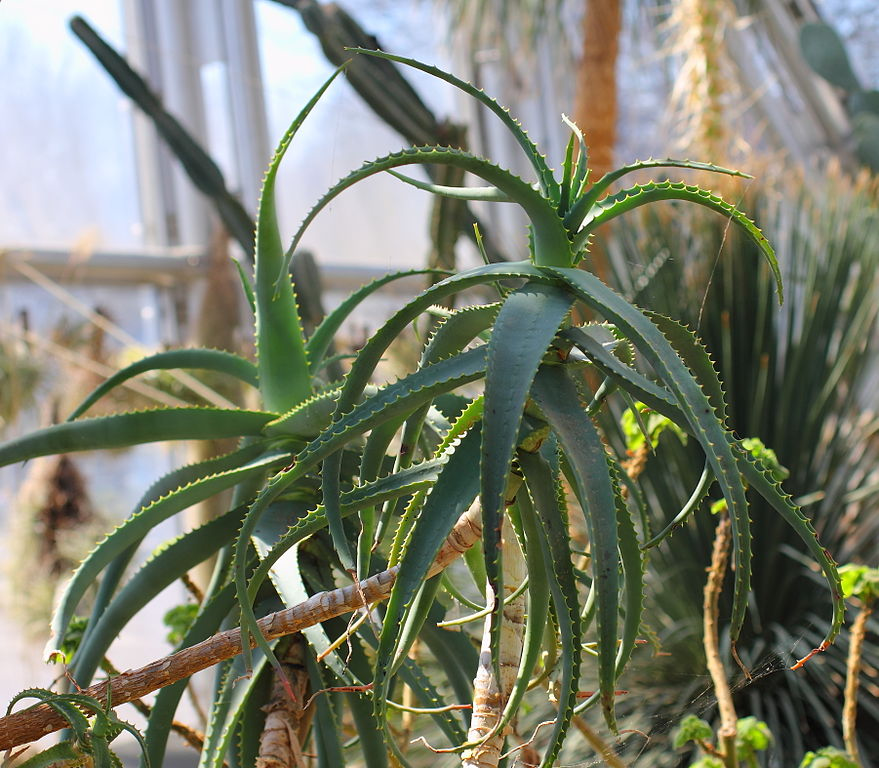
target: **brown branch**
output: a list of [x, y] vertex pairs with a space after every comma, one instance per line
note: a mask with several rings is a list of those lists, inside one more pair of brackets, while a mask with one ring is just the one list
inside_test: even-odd
[[[114, 707], [169, 685], [236, 655], [242, 651], [241, 629], [235, 628], [215, 635], [197, 644], [135, 670], [128, 670], [113, 678], [90, 687], [82, 692], [106, 704], [109, 692]], [[302, 603], [264, 617], [257, 622], [266, 640], [285, 636], [389, 597], [398, 570], [396, 566], [358, 583], [316, 594]], [[66, 726], [66, 721], [47, 705], [43, 704], [0, 718], [0, 751], [33, 741]], [[478, 505], [474, 504], [457, 522], [436, 557], [428, 573], [428, 578], [438, 574], [479, 539], [482, 533], [481, 517]]]
[[736, 749], [735, 742], [737, 731], [737, 716], [725, 670], [720, 654], [718, 624], [718, 605], [728, 560], [731, 537], [731, 523], [728, 514], [723, 513], [716, 530], [711, 562], [704, 591], [703, 614], [703, 640], [707, 667], [710, 674], [721, 718], [721, 725], [718, 734], [723, 754], [724, 764], [730, 768], [737, 768]]
[[847, 663], [847, 671], [842, 718], [844, 745], [849, 755], [856, 763], [860, 764], [856, 735], [857, 697], [861, 666], [862, 648], [866, 633], [867, 622], [873, 610], [873, 601], [865, 597], [862, 607], [850, 629], [850, 642]]

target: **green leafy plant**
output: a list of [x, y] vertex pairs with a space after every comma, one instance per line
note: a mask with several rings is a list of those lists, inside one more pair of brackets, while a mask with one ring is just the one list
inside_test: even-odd
[[824, 747], [814, 752], [810, 751], [805, 755], [800, 765], [800, 768], [859, 768], [859, 764], [854, 761], [844, 752], [834, 747]]
[[[542, 749], [541, 766], [556, 762], [574, 717], [597, 705], [614, 732], [616, 685], [634, 651], [643, 619], [645, 542], [651, 537], [639, 500], [599, 431], [597, 415], [614, 397], [642, 402], [691, 438], [728, 505], [735, 575], [730, 634], [734, 646], [745, 619], [751, 572], [751, 533], [745, 484], [764, 498], [801, 539], [831, 587], [832, 618], [820, 651], [838, 634], [843, 612], [837, 569], [806, 518], [782, 491], [761, 461], [726, 429], [723, 393], [709, 357], [690, 330], [663, 316], [641, 311], [580, 266], [596, 228], [643, 205], [664, 200], [695, 203], [726, 217], [754, 242], [774, 273], [781, 300], [780, 274], [772, 248], [750, 220], [718, 196], [684, 182], [658, 181], [613, 190], [629, 173], [650, 168], [738, 172], [690, 161], [647, 160], [590, 180], [585, 145], [575, 126], [558, 177], [516, 121], [485, 93], [433, 66], [375, 51], [355, 50], [424, 71], [476, 98], [504, 123], [535, 170], [533, 183], [467, 152], [436, 146], [416, 147], [366, 163], [333, 186], [314, 206], [286, 249], [278, 229], [274, 199], [276, 171], [294, 135], [333, 78], [326, 83], [289, 127], [267, 172], [257, 218], [253, 280], [243, 280], [254, 313], [257, 362], [207, 348], [160, 353], [122, 371], [96, 390], [68, 421], [0, 446], [0, 465], [62, 451], [110, 448], [160, 440], [240, 437], [240, 448], [227, 455], [178, 469], [156, 482], [127, 520], [103, 540], [73, 575], [53, 621], [52, 656], [84, 594], [97, 583], [95, 607], [68, 669], [73, 680], [87, 687], [110, 644], [131, 617], [187, 570], [218, 553], [214, 576], [176, 654], [88, 687], [87, 694], [115, 706], [161, 687], [145, 733], [146, 755], [161, 765], [170, 724], [189, 674], [216, 665], [219, 679], [199, 764], [219, 767], [229, 754], [246, 766], [260, 756], [260, 731], [272, 675], [290, 701], [302, 703], [275, 651], [277, 638], [300, 631], [310, 646], [304, 662], [312, 690], [311, 747], [326, 764], [344, 764], [347, 722], [357, 730], [356, 748], [368, 766], [386, 766], [391, 753], [406, 764], [399, 736], [403, 714], [434, 723], [426, 733], [471, 763], [496, 764], [517, 713], [520, 729], [538, 713], [546, 724], [515, 749]], [[397, 274], [359, 290], [304, 337], [288, 262], [309, 223], [343, 191], [382, 172], [443, 197], [517, 204], [530, 218], [528, 260], [482, 266], [442, 278], [395, 313], [359, 351], [341, 382], [326, 379], [327, 352], [339, 326], [363, 299]], [[94, 402], [132, 375], [163, 368], [208, 369], [236, 378], [258, 390], [259, 409], [173, 408], [80, 419]], [[228, 512], [162, 547], [121, 583], [139, 543], [153, 526], [199, 501], [231, 487], [234, 496]], [[415, 370], [378, 387], [371, 384], [389, 347], [423, 315], [438, 316]], [[450, 166], [483, 180], [483, 187], [440, 187], [400, 173], [406, 166]], [[0, 749], [47, 724], [18, 714], [0, 721]], [[581, 515], [588, 533], [588, 554], [574, 562], [568, 523]], [[491, 294], [456, 310], [436, 309], [436, 303], [475, 288]], [[443, 666], [448, 686], [435, 687], [415, 642]], [[483, 618], [482, 654], [458, 626]], [[570, 311], [583, 306], [607, 324], [575, 324]], [[414, 702], [397, 701], [401, 684], [414, 693]], [[446, 616], [463, 606], [478, 611], [469, 617]], [[447, 568], [462, 553], [466, 569]], [[474, 588], [487, 594], [484, 603], [469, 597]], [[459, 711], [473, 708], [469, 729]], [[361, 613], [346, 625], [338, 616]]]
[[[673, 746], [678, 750], [693, 741], [705, 753], [703, 757], [690, 764], [689, 768], [725, 768], [727, 764], [714, 742], [715, 735], [711, 726], [708, 722], [693, 715], [687, 715], [682, 720], [673, 738]], [[737, 758], [736, 767], [740, 764], [750, 768], [758, 766], [757, 753], [766, 750], [773, 739], [767, 724], [753, 717], [749, 716], [738, 719], [736, 726], [736, 750]]]

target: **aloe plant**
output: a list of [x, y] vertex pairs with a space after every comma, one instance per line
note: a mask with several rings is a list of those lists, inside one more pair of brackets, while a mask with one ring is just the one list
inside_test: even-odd
[[[462, 90], [488, 107], [506, 126], [535, 170], [533, 183], [468, 152], [436, 146], [416, 147], [366, 163], [324, 193], [285, 249], [277, 223], [273, 193], [277, 169], [298, 128], [334, 78], [329, 79], [292, 123], [268, 168], [257, 217], [253, 279], [243, 283], [254, 310], [257, 363], [216, 350], [181, 350], [157, 354], [115, 375], [76, 411], [75, 418], [0, 446], [0, 465], [58, 452], [109, 448], [159, 440], [241, 438], [236, 452], [174, 471], [151, 486], [129, 518], [102, 541], [74, 574], [58, 606], [48, 652], [60, 648], [81, 598], [96, 583], [95, 606], [68, 671], [85, 689], [117, 634], [160, 590], [219, 551], [213, 579], [178, 653], [89, 688], [87, 693], [115, 705], [161, 687], [145, 733], [146, 756], [160, 765], [171, 721], [189, 674], [215, 664], [219, 673], [200, 765], [251, 764], [259, 757], [260, 724], [272, 677], [294, 702], [299, 700], [274, 649], [278, 637], [300, 630], [309, 644], [304, 660], [314, 695], [310, 748], [325, 765], [345, 763], [345, 723], [357, 731], [356, 748], [368, 767], [408, 761], [396, 737], [397, 709], [434, 724], [425, 733], [469, 764], [493, 765], [524, 701], [550, 725], [516, 748], [541, 749], [541, 766], [555, 763], [574, 716], [596, 705], [614, 732], [617, 683], [634, 651], [642, 621], [645, 544], [651, 536], [632, 491], [595, 418], [612, 398], [640, 401], [667, 418], [699, 447], [726, 503], [732, 526], [735, 580], [730, 629], [733, 648], [745, 621], [751, 570], [751, 531], [744, 483], [761, 495], [800, 538], [829, 584], [832, 619], [820, 651], [837, 636], [844, 611], [836, 567], [809, 523], [764, 468], [725, 427], [724, 395], [708, 355], [691, 332], [670, 319], [640, 310], [587, 271], [589, 240], [600, 225], [654, 201], [694, 202], [727, 218], [754, 242], [774, 273], [781, 301], [780, 275], [773, 250], [749, 218], [715, 194], [685, 183], [658, 181], [612, 190], [627, 174], [644, 169], [694, 169], [738, 176], [737, 171], [689, 161], [647, 160], [590, 180], [585, 145], [575, 126], [558, 176], [516, 121], [486, 94], [440, 69], [386, 53], [356, 50], [421, 70]], [[304, 337], [288, 262], [308, 224], [340, 194], [364, 179], [386, 172], [437, 195], [518, 204], [530, 219], [528, 260], [494, 263], [446, 276], [399, 309], [364, 345], [341, 381], [326, 380], [327, 351], [337, 329], [360, 301], [397, 274], [359, 290]], [[81, 419], [93, 402], [132, 375], [166, 367], [210, 369], [238, 379], [257, 390], [261, 406], [249, 409], [174, 408]], [[151, 527], [203, 499], [233, 487], [229, 512], [163, 546], [121, 583], [140, 542]], [[415, 370], [376, 388], [376, 368], [406, 328], [427, 314], [433, 327]], [[37, 710], [0, 719], [0, 750], [25, 739], [25, 733], [64, 725]], [[407, 166], [448, 166], [483, 180], [483, 187], [439, 187], [402, 174]], [[487, 618], [480, 660], [468, 634], [436, 625], [463, 604]], [[575, 559], [568, 524], [581, 516], [588, 532], [589, 556]], [[453, 311], [436, 304], [474, 288], [491, 294]], [[430, 682], [431, 663], [412, 650], [417, 639], [443, 667], [448, 685]], [[470, 740], [458, 711], [478, 703], [481, 723]], [[523, 593], [527, 610], [508, 623], [504, 604]], [[585, 306], [604, 323], [576, 324], [571, 312]], [[486, 597], [484, 606], [468, 597], [467, 570]], [[415, 692], [415, 707], [397, 702], [400, 684]], [[521, 557], [527, 576], [520, 584], [505, 584], [516, 572]], [[532, 674], [547, 682], [552, 697], [531, 684]], [[336, 617], [365, 609], [349, 626]], [[463, 553], [467, 569], [446, 570]], [[596, 659], [586, 673], [584, 648]]]

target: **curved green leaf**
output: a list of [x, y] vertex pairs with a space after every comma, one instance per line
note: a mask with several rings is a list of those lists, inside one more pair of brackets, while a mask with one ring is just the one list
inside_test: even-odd
[[715, 173], [749, 179], [754, 177], [746, 173], [708, 163], [686, 160], [649, 158], [644, 161], [636, 161], [604, 174], [589, 190], [578, 199], [565, 219], [566, 226], [573, 231], [579, 227], [602, 195], [609, 189], [611, 185], [624, 176], [637, 171], [654, 168], [676, 168], [705, 171]]
[[219, 349], [179, 349], [159, 353], [147, 357], [130, 365], [114, 374], [100, 385], [72, 412], [66, 421], [73, 421], [109, 392], [134, 376], [155, 370], [184, 369], [210, 370], [228, 375], [254, 387], [259, 386], [256, 366], [239, 356]]
[[743, 229], [757, 246], [765, 258], [775, 278], [779, 304], [783, 303], [783, 289], [781, 273], [774, 251], [767, 239], [754, 223], [734, 206], [728, 203], [720, 197], [698, 187], [680, 182], [663, 181], [634, 186], [606, 198], [593, 206], [581, 229], [574, 239], [575, 246], [579, 249], [598, 226], [629, 211], [646, 204], [663, 200], [677, 200], [695, 203], [708, 208], [728, 218]]
[[[144, 736], [146, 757], [152, 765], [159, 766], [163, 765], [172, 723], [176, 710], [189, 682], [189, 677], [158, 690], [152, 710], [148, 719]], [[225, 618], [230, 614], [235, 604], [234, 584], [227, 584], [212, 597], [208, 597], [200, 608], [196, 617], [184, 636], [179, 649], [191, 646], [205, 639], [217, 631]], [[147, 768], [143, 760], [140, 768]]]
[[551, 766], [556, 759], [570, 724], [576, 700], [581, 656], [583, 624], [580, 617], [578, 594], [570, 550], [569, 527], [564, 496], [558, 473], [540, 454], [532, 454], [520, 450], [518, 454], [526, 483], [541, 523], [537, 532], [543, 535], [541, 545], [544, 549], [545, 572], [558, 625], [561, 651], [561, 671], [559, 679], [559, 709], [541, 766]]
[[[547, 269], [562, 278], [586, 304], [620, 327], [668, 388], [685, 420], [672, 419], [697, 439], [719, 483], [733, 521], [733, 542], [735, 569], [734, 603], [729, 636], [735, 644], [744, 622], [751, 577], [751, 540], [747, 504], [742, 478], [732, 451], [732, 440], [714, 411], [711, 402], [666, 337], [643, 313], [623, 299], [593, 275], [581, 270]], [[654, 407], [646, 398], [638, 398]], [[664, 413], [660, 403], [656, 410]]]
[[518, 121], [511, 116], [508, 109], [502, 106], [480, 89], [440, 69], [409, 58], [389, 54], [383, 51], [358, 48], [350, 48], [352, 52], [381, 58], [401, 63], [429, 74], [450, 84], [481, 102], [501, 120], [521, 147], [538, 176], [543, 196], [558, 203], [559, 186], [551, 170], [535, 144], [531, 140]]
[[412, 599], [422, 583], [436, 554], [458, 518], [470, 505], [477, 495], [479, 486], [478, 465], [481, 437], [481, 430], [474, 426], [460, 441], [433, 487], [409, 536], [400, 561], [398, 574], [388, 601], [376, 656], [373, 694], [375, 714], [378, 722], [384, 722], [385, 702], [389, 692], [391, 663], [397, 652], [399, 641], [399, 628], [406, 618]]
[[[257, 628], [249, 603], [246, 598], [245, 559], [250, 536], [258, 519], [266, 508], [291, 484], [301, 478], [320, 461], [339, 451], [360, 435], [382, 423], [412, 411], [442, 392], [447, 392], [484, 374], [486, 353], [483, 346], [419, 370], [407, 377], [381, 390], [335, 422], [296, 456], [293, 464], [270, 479], [252, 505], [245, 519], [235, 547], [235, 577], [239, 598], [242, 603], [242, 623], [243, 635], [252, 634], [259, 645], [265, 651], [263, 639]], [[330, 508], [330, 497], [324, 492], [324, 503], [331, 534], [335, 524], [334, 542], [347, 550], [347, 543], [342, 528], [338, 494], [332, 498], [334, 507]], [[246, 656], [249, 647], [247, 637], [243, 637]], [[324, 461], [323, 475], [326, 480], [328, 462]], [[348, 551], [348, 567], [353, 567], [353, 562]], [[271, 651], [266, 654], [275, 665]]]
[[[297, 247], [305, 231], [314, 219], [333, 199], [356, 183], [377, 174], [407, 165], [447, 165], [467, 171], [495, 186], [521, 206], [531, 222], [534, 241], [535, 263], [563, 267], [573, 264], [573, 255], [568, 235], [557, 212], [551, 203], [529, 184], [512, 173], [488, 161], [458, 149], [443, 147], [418, 147], [387, 155], [365, 164], [342, 179], [329, 189], [311, 209], [301, 224], [288, 249], [289, 254]], [[281, 270], [287, 270], [286, 261]]]
[[[261, 475], [268, 470], [282, 466], [289, 458], [288, 454], [273, 453], [263, 456], [264, 446], [252, 445], [221, 458], [186, 468], [187, 472], [172, 473], [169, 477], [186, 483], [140, 507], [124, 522], [108, 535], [83, 561], [66, 587], [52, 620], [52, 637], [45, 653], [50, 656], [63, 640], [68, 624], [81, 600], [102, 570], [116, 558], [125, 555], [122, 568], [145, 535], [160, 522], [177, 513], [224, 490], [237, 485], [248, 478]], [[100, 617], [97, 611], [92, 614], [92, 623], [82, 639], [85, 643], [94, 628], [93, 622]], [[220, 471], [190, 479], [191, 473], [208, 471], [212, 469]], [[110, 599], [113, 589], [103, 590], [105, 601]]]
[[229, 438], [250, 435], [259, 435], [264, 425], [276, 417], [272, 414], [255, 411], [193, 407], [138, 411], [73, 422], [68, 422], [41, 429], [0, 446], [0, 467], [41, 456], [81, 451], [121, 448], [148, 442]]

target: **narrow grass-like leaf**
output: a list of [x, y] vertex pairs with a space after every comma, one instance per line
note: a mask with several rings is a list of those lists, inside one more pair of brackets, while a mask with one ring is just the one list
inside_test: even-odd
[[608, 726], [615, 731], [614, 694], [616, 674], [615, 661], [617, 641], [619, 576], [618, 527], [615, 495], [605, 449], [597, 430], [580, 405], [576, 387], [561, 367], [544, 366], [537, 372], [531, 394], [557, 436], [572, 469], [574, 489], [583, 507], [589, 532], [593, 581], [595, 586], [597, 609], [599, 684], [602, 707]]
[[105, 395], [126, 381], [140, 374], [156, 370], [183, 369], [209, 370], [225, 374], [255, 387], [259, 386], [256, 366], [239, 356], [219, 349], [179, 349], [159, 353], [147, 357], [130, 365], [111, 376], [94, 390], [71, 414], [67, 420], [72, 421], [80, 416]]
[[138, 411], [60, 424], [41, 429], [0, 446], [0, 467], [38, 457], [80, 451], [121, 448], [144, 443], [175, 440], [192, 440], [229, 438], [247, 435], [259, 435], [264, 425], [274, 418], [273, 414], [255, 411], [193, 407]]

